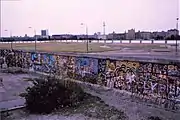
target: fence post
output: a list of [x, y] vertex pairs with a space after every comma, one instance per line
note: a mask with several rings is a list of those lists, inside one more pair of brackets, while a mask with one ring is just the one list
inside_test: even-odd
[[167, 40], [165, 40], [165, 44], [167, 45]]
[[142, 44], [142, 40], [140, 40], [140, 44]]
[[155, 43], [154, 42], [154, 40], [151, 40], [151, 44]]

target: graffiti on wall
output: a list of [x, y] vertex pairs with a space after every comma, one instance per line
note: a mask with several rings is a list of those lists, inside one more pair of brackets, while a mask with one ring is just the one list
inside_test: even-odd
[[55, 63], [58, 65], [59, 71], [60, 72], [64, 74], [64, 75], [68, 75], [69, 77], [73, 77], [75, 73], [75, 57], [67, 56], [59, 56], [57, 57], [58, 61]]
[[48, 73], [52, 73], [56, 72], [55, 66], [56, 56], [51, 54], [44, 54], [36, 53], [32, 53], [31, 56], [32, 64], [31, 69], [35, 71], [43, 72]]
[[98, 79], [97, 84], [99, 84], [104, 86], [107, 84], [106, 77], [106, 73], [105, 75], [106, 71], [106, 60], [104, 59], [99, 59], [98, 62]]
[[76, 58], [76, 74], [78, 74], [84, 77], [84, 76], [89, 75], [94, 75], [98, 74], [98, 59], [88, 58]]
[[52, 72], [50, 73], [55, 73], [56, 71], [55, 66], [55, 62], [56, 58], [55, 60], [55, 55], [47, 54], [42, 54], [41, 56], [41, 60], [40, 60], [43, 67], [43, 72], [46, 71], [48, 73]]
[[147, 97], [155, 96], [160, 97], [166, 99], [170, 99], [173, 97], [179, 97], [179, 86], [180, 80], [179, 73], [179, 69], [178, 65], [155, 64], [151, 63], [145, 63], [126, 61], [122, 61], [106, 60], [106, 64], [105, 65], [105, 61], [101, 60], [100, 62], [99, 60], [99, 74], [102, 76], [100, 77], [102, 81], [105, 81], [107, 87], [115, 88], [123, 90], [126, 90], [135, 93], [140, 94]]
[[[123, 61], [107, 60], [106, 61], [106, 67], [104, 72], [105, 74], [104, 76], [105, 80], [104, 80], [106, 84], [104, 84], [108, 87], [114, 88], [113, 87], [121, 89], [131, 89], [131, 88], [130, 84], [134, 82], [135, 82], [136, 73], [138, 66], [139, 68], [139, 63], [135, 62]], [[101, 77], [103, 77], [102, 75]]]
[[116, 75], [115, 79], [116, 77], [115, 82], [115, 87], [121, 89], [130, 90], [133, 86], [135, 82], [135, 78], [137, 77], [137, 68], [139, 67], [139, 63], [138, 62], [122, 61], [116, 61], [116, 64], [115, 77]]
[[41, 57], [41, 54], [36, 53], [32, 53], [31, 55], [31, 59], [32, 63], [31, 68], [32, 71], [42, 71]]
[[89, 82], [95, 84], [97, 83], [98, 73], [98, 59], [90, 58], [85, 58], [77, 57], [75, 60], [75, 79], [81, 80], [82, 81]]
[[168, 64], [162, 64], [142, 62], [113, 60], [109, 59], [99, 59], [83, 57], [64, 56], [60, 55], [43, 53], [38, 53], [28, 52], [9, 50], [0, 50], [0, 67], [6, 66], [9, 67], [19, 67], [41, 72], [50, 73], [67, 76], [78, 80], [82, 79], [87, 82], [98, 84], [112, 88], [114, 88], [131, 92], [134, 94], [141, 95], [146, 98], [151, 98], [155, 97], [167, 100], [168, 99], [176, 99], [180, 100], [180, 64], [176, 63]]
[[114, 82], [115, 75], [116, 65], [116, 61], [114, 60], [106, 60], [106, 74], [105, 72], [106, 76], [106, 86], [112, 88], [114, 87], [114, 84], [115, 80]]
[[25, 52], [21, 51], [7, 50], [0, 50], [0, 66], [3, 67], [1, 66], [6, 65], [8, 67], [18, 67], [25, 68], [29, 68], [31, 60], [30, 57], [30, 53]]

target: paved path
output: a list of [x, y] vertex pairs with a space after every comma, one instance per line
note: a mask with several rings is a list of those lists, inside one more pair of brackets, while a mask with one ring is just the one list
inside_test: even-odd
[[146, 52], [136, 51], [132, 51], [134, 50], [128, 51], [117, 51], [119, 50], [115, 51], [102, 52], [94, 53], [88, 53], [89, 56], [100, 57], [114, 58], [119, 59], [119, 58], [131, 60], [131, 59], [139, 61], [144, 60], [152, 60], [150, 61], [157, 60], [163, 60], [170, 61], [168, 60], [180, 62], [180, 54], [178, 55], [174, 54], [176, 53], [166, 52], [150, 52], [144, 51]]
[[0, 111], [2, 111], [6, 109], [10, 109], [15, 108], [19, 106], [24, 106], [25, 102], [25, 100], [19, 96], [20, 93], [25, 92], [25, 89], [29, 86], [33, 84], [29, 81], [25, 81], [24, 78], [28, 78], [35, 77], [34, 75], [28, 74], [14, 74], [4, 73], [0, 72], [1, 79], [2, 77], [3, 79], [3, 86], [0, 86]]
[[23, 99], [14, 99], [16, 100], [12, 100], [0, 102], [0, 111], [8, 110], [16, 108], [23, 107], [25, 106], [25, 100]]

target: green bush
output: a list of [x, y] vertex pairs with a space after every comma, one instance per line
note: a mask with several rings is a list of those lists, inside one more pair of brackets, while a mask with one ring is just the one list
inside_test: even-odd
[[26, 106], [28, 110], [32, 113], [49, 113], [56, 109], [63, 107], [71, 106], [75, 106], [76, 105], [81, 101], [82, 101], [84, 97], [84, 93], [83, 91], [77, 84], [69, 82], [62, 82], [62, 80], [55, 79], [55, 78], [48, 77], [46, 80], [36, 80], [32, 83], [34, 83], [34, 86], [30, 87], [27, 88], [26, 91], [27, 92], [24, 96], [26, 100]]

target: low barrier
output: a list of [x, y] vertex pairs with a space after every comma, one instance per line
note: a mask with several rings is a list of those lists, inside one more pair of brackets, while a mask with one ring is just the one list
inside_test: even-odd
[[73, 79], [81, 81], [117, 89], [126, 91], [130, 92], [134, 95], [141, 96], [142, 99], [148, 99], [154, 101], [159, 104], [167, 108], [175, 110], [179, 110], [180, 106], [179, 107], [180, 101], [180, 62], [169, 60], [168, 62], [158, 61], [155, 62], [151, 61], [146, 62], [143, 60], [130, 60], [126, 58], [120, 59], [122, 60], [116, 59], [110, 59], [107, 57], [101, 57], [85, 55], [72, 54], [68, 54], [62, 53], [64, 54], [42, 53], [38, 53], [23, 51], [0, 50], [0, 67], [18, 67], [32, 71], [36, 71], [54, 75], [59, 76], [65, 75]]
[[[89, 40], [89, 42], [91, 41], [91, 43], [108, 43], [106, 44], [111, 43], [127, 43], [125, 44], [130, 43], [135, 43], [142, 44], [140, 43], [151, 44], [176, 44], [176, 40], [93, 40]], [[56, 42], [71, 43], [82, 43], [88, 41], [86, 40], [52, 40], [50, 41], [37, 41], [37, 43], [43, 43]], [[0, 44], [15, 43], [13, 44], [20, 43], [35, 43], [35, 41], [15, 41], [11, 42], [0, 42]], [[180, 44], [180, 40], [177, 40], [177, 44]]]

